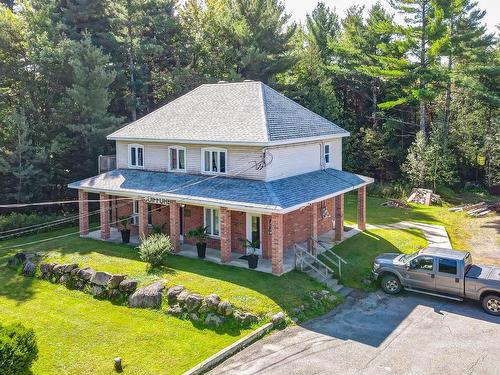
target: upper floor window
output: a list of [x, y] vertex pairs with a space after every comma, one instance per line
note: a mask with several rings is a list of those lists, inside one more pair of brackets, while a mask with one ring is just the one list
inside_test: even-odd
[[328, 144], [324, 144], [324, 163], [328, 165], [329, 163], [330, 165], [331, 155], [330, 148], [330, 144], [326, 143]]
[[209, 173], [222, 173], [220, 174], [226, 173], [227, 156], [227, 152], [225, 149], [211, 148], [203, 148], [202, 151], [202, 172]]
[[140, 168], [144, 167], [144, 149], [143, 145], [135, 144], [130, 144], [128, 147], [128, 166], [131, 167], [135, 167]]
[[186, 151], [185, 147], [176, 146], [173, 146], [169, 147], [169, 169], [170, 171], [174, 171], [185, 172], [186, 168], [185, 160], [186, 158]]

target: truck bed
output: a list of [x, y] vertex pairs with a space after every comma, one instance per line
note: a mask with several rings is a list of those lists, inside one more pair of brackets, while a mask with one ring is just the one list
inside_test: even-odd
[[489, 266], [477, 265], [471, 265], [468, 270], [465, 276], [468, 278], [478, 280], [490, 280], [500, 282], [500, 267]]

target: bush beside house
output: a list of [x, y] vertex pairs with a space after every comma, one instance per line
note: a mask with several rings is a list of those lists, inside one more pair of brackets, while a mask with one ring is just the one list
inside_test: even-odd
[[14, 324], [7, 326], [0, 325], [0, 373], [12, 375], [23, 374], [27, 373], [32, 364], [38, 357], [38, 349], [34, 332], [32, 328], [27, 328], [20, 324]]

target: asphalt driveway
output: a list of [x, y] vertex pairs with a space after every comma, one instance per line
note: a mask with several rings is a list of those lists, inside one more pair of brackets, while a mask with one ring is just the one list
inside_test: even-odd
[[377, 292], [359, 298], [349, 297], [345, 303], [327, 315], [304, 324], [270, 335], [240, 352], [212, 371], [213, 374], [384, 374], [500, 374], [500, 318], [486, 315], [477, 304], [470, 302], [462, 303], [409, 293], [394, 297]]

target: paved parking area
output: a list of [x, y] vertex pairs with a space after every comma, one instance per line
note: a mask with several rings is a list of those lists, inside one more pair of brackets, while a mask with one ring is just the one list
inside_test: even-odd
[[240, 352], [212, 371], [213, 374], [383, 374], [485, 374], [500, 375], [500, 318], [491, 316], [483, 312], [479, 305], [472, 302], [456, 302], [406, 292], [400, 296], [390, 296], [378, 291], [359, 298], [349, 297], [345, 303], [330, 313], [301, 326], [297, 326], [272, 334]]

